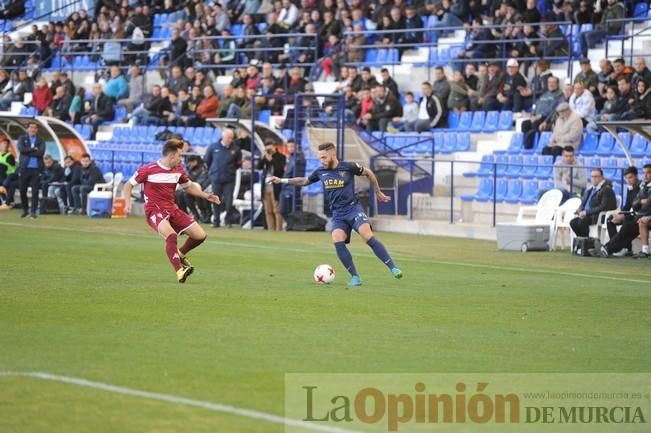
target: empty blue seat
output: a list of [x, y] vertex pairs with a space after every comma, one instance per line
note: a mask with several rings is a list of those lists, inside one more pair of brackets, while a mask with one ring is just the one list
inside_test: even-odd
[[490, 111], [486, 113], [485, 121], [483, 125], [483, 132], [493, 132], [498, 129], [499, 115], [499, 111]]
[[502, 111], [500, 114], [497, 129], [500, 130], [512, 130], [513, 128], [513, 112], [511, 111]]
[[472, 121], [472, 112], [466, 111], [468, 112], [462, 112], [460, 116], [459, 122], [456, 129], [460, 131], [469, 131], [471, 127]]
[[451, 153], [455, 151], [456, 144], [457, 138], [457, 134], [453, 132], [449, 133], [446, 133], [444, 136], [443, 146], [438, 150], [442, 153]]
[[531, 181], [527, 181], [524, 186], [523, 191], [520, 198], [520, 203], [530, 205], [536, 203], [539, 185], [537, 181], [533, 180]]
[[461, 132], [463, 133], [457, 133], [457, 137], [456, 144], [454, 151], [457, 152], [465, 152], [470, 150], [471, 142], [471, 138], [470, 133], [466, 132]]
[[378, 55], [378, 50], [376, 49], [368, 49], [365, 54], [365, 60], [364, 58], [365, 63], [369, 63], [373, 64], [376, 62]]
[[496, 190], [495, 199], [498, 202], [504, 201], [508, 193], [508, 180], [504, 179], [498, 179]]
[[270, 110], [261, 110], [258, 115], [258, 120], [263, 123], [267, 125], [269, 125], [270, 122], [271, 112]]
[[618, 168], [618, 159], [609, 159], [604, 162], [602, 169], [605, 178], [611, 181], [620, 181], [621, 177], [621, 172]]
[[649, 10], [649, 6], [647, 2], [643, 1], [644, 2], [639, 2], [635, 5], [634, 12], [634, 17], [639, 18], [641, 18], [646, 17]]
[[535, 152], [538, 153], [542, 153], [542, 150], [549, 145], [551, 138], [552, 133], [548, 131], [547, 131], [540, 133], [537, 144], [536, 144], [535, 148]]
[[539, 188], [537, 194], [537, 195], [550, 190], [553, 189], [554, 189], [554, 183], [551, 181], [544, 181], [539, 184]]
[[460, 113], [456, 111], [450, 111], [448, 114], [448, 129], [457, 129], [460, 119]]
[[524, 150], [522, 149], [523, 145], [523, 139], [524, 135], [520, 132], [515, 132], [511, 137], [510, 146], [505, 150], [494, 151], [494, 153], [499, 154], [503, 153], [512, 154], [517, 154]]
[[523, 159], [521, 155], [515, 155], [510, 157], [509, 161], [509, 165], [506, 170], [505, 174], [507, 177], [518, 178], [522, 169]]
[[553, 172], [553, 156], [549, 155], [545, 155], [539, 163], [538, 168], [536, 172], [536, 177], [540, 179], [551, 179]]
[[588, 133], [584, 135], [582, 144], [579, 149], [579, 153], [585, 155], [594, 155], [596, 151], [598, 144], [599, 139], [599, 135], [595, 133]]
[[645, 156], [647, 151], [648, 142], [640, 135], [636, 134], [633, 138], [630, 149], [630, 153], [632, 157], [639, 158]]
[[515, 181], [511, 181], [508, 187], [508, 192], [504, 200], [508, 203], [516, 203], [520, 202], [521, 197], [523, 193], [523, 185], [522, 181], [518, 180], [513, 180]]
[[526, 178], [530, 179], [536, 177], [536, 173], [538, 169], [538, 156], [534, 155], [528, 155], [524, 161], [523, 167], [520, 172], [520, 177]]
[[[631, 144], [631, 137], [629, 132], [619, 132], [618, 135], [619, 139], [623, 142], [627, 149], [629, 149]], [[624, 157], [625, 155], [624, 151], [622, 147], [618, 141], [614, 139], [613, 155], [619, 157]]]
[[609, 156], [612, 154], [614, 145], [614, 138], [611, 134], [607, 133], [602, 133], [600, 137], [598, 146], [595, 153], [600, 156]]
[[496, 168], [497, 176], [504, 176], [506, 172], [508, 165], [508, 157], [505, 155], [497, 155], [496, 160], [497, 166]]
[[480, 132], [482, 131], [485, 120], [486, 113], [483, 111], [476, 111], [473, 116], [471, 125], [470, 126], [470, 131], [473, 132]]
[[493, 196], [493, 178], [482, 178], [479, 185], [477, 192], [473, 195], [462, 195], [462, 201], [470, 201], [474, 200], [484, 202], [492, 200]]
[[469, 177], [481, 176], [483, 177], [492, 175], [493, 171], [493, 163], [495, 159], [493, 155], [484, 155], [481, 160], [478, 171], [476, 172], [470, 172], [464, 173], [464, 176]]

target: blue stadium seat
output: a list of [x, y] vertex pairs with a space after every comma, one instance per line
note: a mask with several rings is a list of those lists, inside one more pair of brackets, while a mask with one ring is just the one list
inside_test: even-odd
[[524, 164], [520, 172], [520, 177], [531, 179], [535, 177], [538, 167], [538, 156], [534, 155], [528, 155], [524, 161]]
[[506, 170], [504, 174], [508, 177], [515, 178], [519, 177], [522, 169], [523, 159], [521, 155], [515, 155], [510, 157], [509, 161], [509, 165]]
[[631, 156], [636, 158], [640, 158], [646, 155], [647, 151], [648, 142], [640, 135], [636, 134], [633, 138], [630, 149]]
[[19, 114], [23, 116], [36, 116], [38, 113], [35, 107], [22, 107]]
[[523, 193], [523, 184], [521, 180], [515, 180], [511, 181], [508, 187], [508, 193], [505, 198], [506, 203], [516, 203], [520, 202], [521, 197]]
[[498, 179], [496, 190], [495, 199], [498, 203], [505, 200], [508, 193], [508, 180], [506, 179]]
[[472, 121], [472, 112], [466, 111], [467, 112], [462, 112], [460, 116], [459, 122], [456, 129], [460, 131], [469, 131], [471, 127]]
[[464, 173], [464, 177], [474, 177], [478, 176], [483, 177], [492, 175], [493, 171], [493, 163], [495, 159], [493, 155], [484, 155], [481, 160], [478, 171], [476, 172], [468, 172]]
[[448, 129], [452, 130], [457, 129], [458, 126], [460, 121], [460, 113], [456, 111], [450, 111], [448, 114]]
[[548, 146], [551, 139], [552, 132], [548, 131], [546, 131], [541, 133], [540, 132], [537, 143], [535, 147], [535, 153], [541, 153], [544, 148]]
[[539, 163], [538, 168], [536, 172], [536, 177], [540, 179], [548, 179], [552, 178], [553, 172], [553, 164], [554, 160], [553, 156], [549, 155], [545, 155]]
[[621, 172], [618, 167], [618, 159], [607, 159], [603, 165], [602, 170], [603, 168], [604, 177], [612, 182], [613, 181], [620, 181], [621, 177]]
[[502, 111], [500, 114], [497, 129], [500, 130], [512, 130], [513, 128], [513, 112], [511, 111]]
[[614, 138], [611, 134], [607, 133], [602, 133], [600, 137], [598, 146], [596, 150], [595, 154], [601, 156], [609, 156], [612, 154], [614, 145]]
[[583, 155], [594, 155], [597, 149], [598, 144], [599, 140], [599, 134], [588, 132], [590, 133], [584, 134], [582, 144], [579, 149], [579, 153]]
[[493, 178], [482, 178], [479, 185], [477, 192], [473, 195], [462, 195], [462, 201], [470, 201], [475, 200], [481, 202], [485, 202], [493, 199]]
[[[438, 52], [436, 48], [437, 47], [430, 47], [428, 55], [428, 65], [430, 66], [437, 65], [438, 63]], [[434, 36], [429, 36], [430, 38], [434, 37], [435, 39], [435, 32], [428, 32], [428, 35], [432, 35]]]
[[471, 142], [471, 137], [470, 133], [466, 132], [461, 132], [463, 133], [457, 133], [457, 137], [456, 144], [454, 151], [457, 152], [465, 152], [470, 150]]
[[471, 125], [470, 126], [470, 131], [473, 132], [480, 132], [482, 131], [485, 120], [486, 113], [483, 111], [476, 111], [473, 116]]
[[543, 192], [544, 191], [548, 191], [552, 189], [554, 189], [554, 183], [551, 181], [544, 181], [539, 184], [539, 188], [537, 194], [539, 194]]
[[495, 162], [497, 163], [496, 172], [497, 172], [497, 176], [504, 176], [506, 172], [508, 165], [508, 156], [504, 155], [497, 155], [496, 158]]
[[439, 152], [444, 148], [445, 144], [445, 139], [446, 133], [444, 132], [438, 132], [438, 131], [433, 133], [434, 145], [434, 149], [435, 153]]
[[[628, 150], [631, 144], [631, 137], [629, 132], [618, 132], [618, 136], [624, 143], [624, 144]], [[617, 157], [625, 157], [624, 151], [618, 141], [614, 140], [613, 155]]]
[[522, 147], [523, 145], [523, 139], [524, 135], [520, 132], [516, 132], [512, 135], [509, 147], [505, 150], [497, 150], [493, 152], [496, 154], [506, 153], [509, 154], [518, 154], [523, 151]]
[[522, 194], [520, 198], [520, 203], [530, 205], [536, 203], [539, 186], [538, 182], [534, 180], [526, 182], [524, 186]]
[[453, 153], [455, 150], [457, 139], [457, 134], [453, 132], [449, 132], [451, 133], [446, 133], [444, 136], [443, 146], [439, 148], [437, 147], [438, 151], [442, 153]]
[[376, 60], [376, 63], [383, 65], [387, 63], [388, 63], [388, 49], [378, 49]]
[[270, 110], [261, 110], [258, 115], [258, 120], [263, 123], [267, 125], [269, 125], [270, 122], [271, 112]]
[[641, 1], [643, 2], [638, 2], [635, 6], [633, 14], [633, 16], [637, 18], [641, 18], [646, 17], [648, 12], [649, 12], [649, 6], [647, 2], [645, 1]]
[[483, 125], [483, 132], [494, 132], [498, 129], [499, 115], [499, 111], [490, 111], [486, 113], [485, 121]]
[[364, 62], [373, 64], [377, 62], [376, 61], [378, 56], [378, 50], [376, 49], [367, 49], [365, 55], [365, 57]]

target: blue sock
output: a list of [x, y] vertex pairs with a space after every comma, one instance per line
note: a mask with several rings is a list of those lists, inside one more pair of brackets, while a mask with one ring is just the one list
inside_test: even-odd
[[345, 242], [335, 242], [335, 247], [338, 257], [344, 266], [352, 276], [358, 275], [355, 266], [354, 267], [352, 256], [346, 246]]
[[388, 252], [381, 242], [374, 237], [372, 237], [367, 241], [367, 245], [371, 248], [377, 257], [390, 269], [395, 267], [394, 263]]

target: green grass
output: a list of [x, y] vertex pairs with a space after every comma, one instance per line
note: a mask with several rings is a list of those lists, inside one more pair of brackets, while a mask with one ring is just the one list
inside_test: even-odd
[[[492, 242], [379, 233], [405, 274], [404, 280], [396, 281], [357, 237], [351, 247], [365, 286], [346, 290], [347, 274], [338, 262], [326, 233], [274, 233], [207, 228], [209, 240], [190, 256], [196, 269], [187, 284], [179, 286], [163, 252], [163, 243], [140, 218], [98, 221], [80, 217], [44, 216], [35, 221], [20, 220], [15, 211], [0, 213], [0, 371], [43, 371], [151, 391], [211, 401], [282, 415], [284, 373], [294, 372], [643, 372], [651, 366], [648, 338], [651, 332], [651, 261], [578, 259], [565, 252], [529, 254], [497, 252]], [[283, 432], [282, 425], [26, 377], [0, 377], [0, 431], [21, 432]], [[318, 263], [333, 263], [338, 273], [334, 285], [318, 286], [312, 282], [312, 270]]]

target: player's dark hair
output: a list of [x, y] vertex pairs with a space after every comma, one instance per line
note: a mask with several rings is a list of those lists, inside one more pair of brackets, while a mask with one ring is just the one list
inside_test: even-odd
[[604, 173], [603, 175], [603, 170], [600, 168], [594, 168], [593, 167], [592, 172], [597, 172], [603, 177]]
[[34, 125], [38, 127], [39, 125], [39, 123], [35, 121], [31, 121], [28, 123], [28, 127], [32, 125]]
[[617, 80], [617, 82], [624, 81], [630, 84], [630, 79], [625, 75], [621, 75]]
[[421, 84], [424, 86], [426, 86], [431, 88], [432, 87], [430, 82], [426, 81]]
[[625, 60], [622, 58], [618, 58], [613, 61], [613, 63], [615, 63], [625, 65]]
[[70, 155], [66, 155], [64, 158], [64, 160], [74, 160], [74, 158]]
[[628, 167], [624, 172], [624, 176], [631, 174], [635, 176], [639, 175], [638, 174], [638, 169], [634, 166], [630, 166], [632, 167]]
[[564, 153], [565, 152], [571, 153], [575, 153], [575, 149], [572, 146], [568, 145], [563, 148]]
[[172, 138], [168, 140], [167, 140], [163, 146], [162, 153], [163, 156], [166, 156], [183, 148], [183, 142], [181, 139], [177, 138]]
[[335, 149], [335, 145], [333, 143], [329, 142], [318, 145], [318, 150], [321, 151], [330, 151]]
[[646, 163], [643, 167], [643, 169], [650, 170], [651, 170], [651, 163], [647, 164]]
[[82, 159], [85, 158], [91, 159], [91, 156], [87, 153], [83, 153], [81, 156]]

